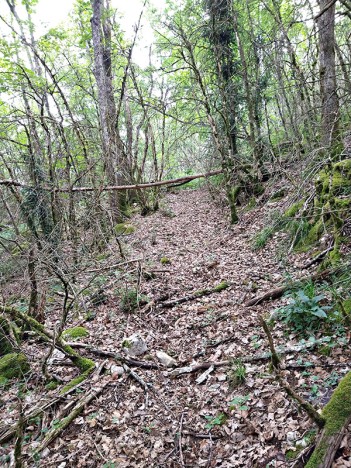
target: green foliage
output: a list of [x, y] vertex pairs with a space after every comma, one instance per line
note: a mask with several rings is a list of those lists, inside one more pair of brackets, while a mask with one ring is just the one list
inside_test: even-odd
[[139, 307], [140, 303], [145, 303], [149, 302], [147, 296], [139, 294], [137, 290], [135, 289], [128, 289], [124, 291], [123, 290], [120, 301], [120, 306], [122, 311], [127, 313], [128, 312], [133, 312]]
[[261, 231], [255, 235], [253, 239], [252, 244], [253, 249], [257, 250], [262, 248], [265, 247], [268, 242], [272, 237], [275, 232], [275, 228], [272, 226], [268, 226], [264, 228]]
[[232, 365], [231, 369], [228, 375], [228, 380], [230, 385], [234, 387], [240, 385], [244, 383], [246, 378], [246, 368], [244, 363], [240, 360], [235, 360]]
[[171, 263], [171, 260], [167, 257], [163, 256], [160, 260], [160, 262], [162, 265], [166, 265]]
[[302, 289], [291, 292], [286, 296], [289, 298], [289, 303], [276, 311], [276, 316], [293, 328], [296, 332], [301, 332], [308, 330], [318, 329], [323, 321], [327, 321], [331, 318], [327, 313], [332, 307], [320, 304], [325, 300], [324, 295], [316, 295], [315, 292], [313, 283], [309, 283]]
[[250, 400], [251, 396], [250, 394], [243, 396], [238, 396], [233, 399], [229, 404], [231, 410], [235, 410], [237, 409], [243, 411], [249, 410], [248, 409], [248, 407], [246, 403]]
[[119, 236], [125, 236], [133, 234], [135, 232], [135, 228], [133, 225], [125, 223], [121, 223], [116, 225], [115, 224], [114, 230], [116, 235]]
[[206, 429], [211, 430], [216, 426], [221, 426], [225, 424], [228, 419], [228, 415], [224, 413], [220, 413], [216, 416], [212, 416], [206, 415], [204, 416], [205, 418], [208, 422], [205, 426]]

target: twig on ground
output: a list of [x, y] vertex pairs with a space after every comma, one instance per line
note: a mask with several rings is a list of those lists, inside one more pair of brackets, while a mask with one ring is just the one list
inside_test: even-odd
[[180, 462], [182, 467], [184, 467], [185, 466], [184, 461], [184, 459], [182, 447], [182, 436], [183, 426], [184, 412], [182, 412], [181, 419], [180, 418], [179, 436], [178, 441], [180, 457]]
[[68, 416], [62, 419], [59, 424], [50, 429], [43, 440], [39, 446], [35, 451], [36, 454], [38, 454], [44, 450], [48, 445], [60, 435], [83, 410], [87, 404], [88, 404], [102, 392], [107, 385], [108, 381], [103, 382], [103, 383], [86, 394], [78, 401], [73, 409]]

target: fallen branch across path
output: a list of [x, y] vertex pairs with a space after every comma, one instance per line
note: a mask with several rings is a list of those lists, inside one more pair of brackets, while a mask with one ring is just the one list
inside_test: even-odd
[[[45, 190], [50, 192], [61, 193], [93, 192], [97, 190], [100, 192], [105, 191], [116, 191], [137, 190], [149, 188], [182, 183], [186, 183], [199, 178], [205, 178], [220, 174], [222, 173], [222, 170], [217, 170], [206, 173], [186, 176], [179, 178], [162, 181], [145, 183], [141, 184], [127, 185], [115, 186], [87, 187], [54, 188], [44, 187], [40, 187], [41, 190]], [[12, 180], [0, 180], [0, 186], [3, 185], [8, 187], [15, 186], [25, 188], [29, 188], [33, 189], [37, 188], [26, 184], [16, 181]]]
[[171, 308], [177, 305], [206, 296], [214, 293], [218, 293], [228, 288], [229, 286], [228, 282], [223, 281], [213, 288], [200, 290], [196, 291], [189, 295], [176, 299], [165, 302], [159, 303], [156, 301], [157, 307], [162, 308]]
[[83, 357], [71, 347], [60, 337], [55, 335], [49, 331], [40, 323], [30, 316], [14, 308], [5, 306], [0, 306], [0, 312], [11, 317], [16, 322], [20, 321], [22, 323], [30, 327], [32, 331], [36, 333], [44, 342], [52, 344], [67, 356], [80, 371], [80, 375], [62, 389], [62, 392], [74, 384], [80, 383], [82, 381], [92, 373], [95, 368], [95, 363], [91, 360]]
[[[74, 391], [86, 382], [83, 381], [74, 386], [73, 386], [63, 393], [61, 393], [49, 401], [36, 406], [32, 408], [23, 415], [24, 424], [26, 425], [30, 419], [32, 420], [43, 414], [43, 413], [61, 402], [65, 400], [66, 396], [74, 392]], [[4, 426], [0, 427], [0, 444], [7, 442], [16, 435], [17, 423], [8, 426]], [[99, 375], [101, 369], [101, 365], [91, 376], [93, 378], [95, 374]]]
[[309, 281], [313, 281], [317, 282], [322, 281], [331, 275], [337, 273], [337, 270], [328, 269], [321, 272], [308, 276], [301, 278], [296, 281], [273, 289], [267, 292], [260, 296], [257, 296], [249, 300], [244, 306], [249, 307], [257, 305], [268, 300], [273, 300], [279, 298], [287, 291], [294, 288], [301, 286], [304, 282]]

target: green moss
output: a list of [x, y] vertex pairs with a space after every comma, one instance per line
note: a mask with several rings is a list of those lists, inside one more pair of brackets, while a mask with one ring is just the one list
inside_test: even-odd
[[296, 215], [303, 205], [304, 204], [304, 200], [300, 200], [302, 201], [299, 201], [290, 206], [285, 212], [283, 216], [286, 218], [292, 218]]
[[240, 186], [236, 186], [232, 187], [227, 188], [227, 196], [230, 208], [231, 216], [231, 224], [235, 224], [237, 223], [239, 219], [237, 213], [236, 206], [237, 198], [240, 192], [241, 188]]
[[226, 281], [222, 281], [222, 282], [215, 286], [214, 289], [215, 292], [221, 292], [221, 291], [226, 289], [230, 286], [229, 285]]
[[326, 422], [323, 431], [323, 435], [321, 440], [312, 455], [305, 468], [314, 468], [319, 466], [323, 459], [328, 447], [328, 437], [329, 437], [337, 433], [343, 428], [351, 414], [351, 372], [349, 372], [340, 382], [329, 401], [322, 411], [322, 416]]
[[342, 306], [343, 304], [343, 309], [345, 310], [346, 314], [351, 314], [351, 298], [349, 298], [344, 301], [343, 300]]
[[256, 207], [257, 204], [256, 199], [254, 196], [252, 197], [251, 197], [247, 204], [245, 208], [245, 211], [249, 211], [255, 207]]
[[170, 259], [164, 256], [164, 258], [163, 256], [160, 260], [160, 263], [163, 265], [169, 264], [171, 263]]
[[69, 328], [62, 333], [63, 338], [65, 339], [69, 338], [74, 340], [82, 337], [86, 337], [89, 336], [89, 333], [87, 329], [83, 327], [77, 326], [79, 327], [75, 327]]
[[316, 243], [320, 238], [324, 232], [325, 228], [324, 224], [323, 219], [320, 218], [309, 230], [306, 236], [302, 238], [298, 244], [297, 245], [297, 249], [299, 249], [303, 247], [310, 247], [316, 244]]
[[20, 377], [24, 374], [28, 372], [30, 368], [26, 356], [22, 353], [10, 353], [0, 358], [0, 376], [3, 379], [10, 379], [16, 377]]
[[124, 348], [128, 349], [132, 347], [132, 345], [130, 341], [126, 339], [122, 341], [122, 348]]
[[63, 394], [67, 392], [77, 385], [84, 381], [90, 374], [93, 370], [93, 368], [84, 372], [80, 375], [73, 379], [61, 389], [60, 393]]
[[115, 225], [114, 230], [115, 230], [115, 234], [119, 236], [120, 235], [129, 235], [135, 232], [135, 228], [133, 225], [125, 223], [122, 223]]
[[340, 262], [341, 258], [340, 250], [338, 245], [336, 244], [334, 248], [329, 254], [328, 259], [329, 257], [329, 263], [333, 266], [337, 265]]
[[54, 390], [59, 386], [59, 382], [55, 380], [52, 380], [46, 384], [45, 388], [50, 391], [50, 390]]

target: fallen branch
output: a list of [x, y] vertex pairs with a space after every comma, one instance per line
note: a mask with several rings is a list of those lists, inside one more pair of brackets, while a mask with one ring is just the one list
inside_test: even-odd
[[[127, 185], [116, 186], [88, 187], [78, 187], [58, 188], [40, 187], [41, 189], [49, 192], [64, 193], [87, 192], [93, 192], [97, 190], [100, 192], [105, 191], [117, 191], [136, 190], [148, 188], [174, 184], [174, 183], [187, 182], [200, 178], [205, 178], [220, 174], [223, 170], [217, 170], [206, 173], [186, 176], [174, 179], [162, 181], [145, 183], [141, 184]], [[35, 189], [39, 187], [35, 187], [17, 181], [11, 180], [0, 180], [0, 186], [3, 185], [8, 187], [15, 186], [25, 188]]]
[[332, 245], [328, 247], [328, 248], [321, 252], [305, 264], [302, 268], [303, 269], [307, 269], [313, 265], [321, 261], [326, 255], [328, 253], [335, 248], [333, 243]]
[[53, 428], [49, 430], [45, 437], [37, 449], [36, 449], [35, 453], [38, 454], [42, 451], [66, 429], [77, 416], [83, 411], [84, 407], [88, 404], [102, 392], [109, 382], [105, 381], [102, 385], [93, 389], [82, 397], [76, 404], [70, 414], [64, 418], [57, 424]]
[[137, 259], [133, 259], [115, 264], [102, 267], [94, 269], [88, 270], [87, 269], [87, 273], [93, 273], [98, 272], [115, 269], [121, 266], [127, 265], [127, 264], [139, 262], [143, 261], [143, 258], [135, 258]]
[[300, 279], [294, 282], [289, 283], [276, 288], [269, 291], [260, 296], [257, 296], [249, 300], [244, 306], [249, 307], [257, 305], [268, 300], [273, 300], [279, 298], [287, 291], [294, 288], [301, 286], [304, 282], [309, 281], [313, 281], [318, 282], [323, 280], [333, 274], [337, 272], [337, 270], [328, 269], [323, 271]]
[[320, 428], [324, 426], [325, 421], [311, 404], [298, 395], [295, 391], [283, 377], [282, 377], [280, 369], [280, 360], [274, 345], [273, 338], [268, 326], [262, 316], [260, 316], [260, 321], [263, 328], [266, 334], [271, 352], [271, 359], [273, 368], [275, 371], [278, 380], [280, 384], [285, 390], [287, 394], [300, 404], [301, 408], [306, 412], [313, 422], [315, 422]]
[[199, 324], [193, 324], [188, 327], [191, 329], [196, 329], [196, 328], [200, 329], [205, 328], [216, 323], [227, 319], [230, 317], [227, 312], [224, 312], [215, 317], [207, 322]]
[[84, 380], [95, 368], [95, 363], [91, 360], [83, 357], [64, 341], [61, 337], [57, 337], [49, 331], [40, 323], [30, 316], [21, 312], [15, 308], [3, 306], [0, 305], [0, 312], [10, 316], [15, 322], [19, 321], [30, 327], [44, 342], [53, 343], [55, 347], [65, 354], [81, 372], [80, 376], [74, 379], [61, 390], [64, 392], [73, 385], [77, 384]]
[[213, 288], [200, 290], [196, 291], [190, 295], [186, 296], [166, 302], [159, 303], [157, 307], [164, 308], [171, 308], [177, 305], [205, 296], [215, 293], [221, 292], [229, 287], [229, 284], [225, 281], [223, 281]]
[[[28, 412], [23, 415], [24, 424], [27, 425], [28, 421], [34, 419], [39, 416], [47, 410], [64, 400], [67, 395], [73, 392], [85, 382], [82, 381], [76, 385], [71, 387], [63, 393], [61, 393], [48, 402], [30, 409]], [[17, 423], [7, 427], [0, 427], [0, 445], [8, 441], [16, 435]], [[99, 374], [101, 367], [101, 365], [96, 371], [97, 375]]]
[[[239, 360], [245, 363], [258, 361], [272, 358], [272, 352], [265, 352], [263, 353], [246, 356], [234, 356], [227, 360], [214, 362], [210, 361], [205, 362], [198, 364], [194, 364], [180, 368], [177, 368], [171, 371], [169, 375], [173, 378], [177, 377], [183, 374], [193, 373], [202, 370], [206, 370], [212, 366], [217, 367], [223, 367], [228, 366], [233, 364], [233, 360]], [[314, 348], [316, 346], [327, 343], [326, 342], [325, 337], [314, 341], [310, 341], [291, 347], [276, 347], [276, 353], [280, 355], [285, 354], [293, 353], [297, 353], [303, 350], [308, 349]]]
[[128, 357], [120, 355], [120, 354], [109, 351], [93, 348], [91, 345], [83, 343], [66, 343], [73, 348], [82, 348], [94, 354], [105, 357], [110, 357], [121, 363], [137, 367], [149, 369], [159, 369], [159, 365], [155, 363], [146, 361], [141, 361]]

